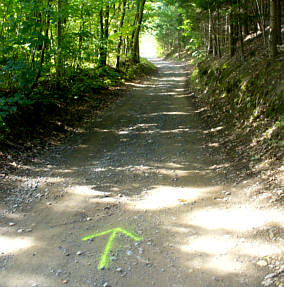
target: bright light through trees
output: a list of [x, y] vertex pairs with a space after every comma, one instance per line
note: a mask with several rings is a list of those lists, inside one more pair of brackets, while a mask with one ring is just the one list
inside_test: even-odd
[[158, 56], [157, 47], [158, 45], [154, 37], [155, 36], [153, 36], [149, 34], [143, 34], [140, 41], [140, 55], [145, 58], [154, 58]]

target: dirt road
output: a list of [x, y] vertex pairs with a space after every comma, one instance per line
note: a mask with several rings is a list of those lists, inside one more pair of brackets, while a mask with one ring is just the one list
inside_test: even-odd
[[[220, 286], [235, 287], [240, 286], [259, 287], [264, 277], [269, 271], [269, 264], [283, 253], [283, 239], [273, 237], [273, 228], [280, 228], [284, 223], [284, 214], [277, 209], [260, 208], [253, 201], [246, 201], [246, 194], [239, 186], [222, 186], [222, 175], [216, 171], [221, 167], [218, 155], [212, 158], [204, 151], [215, 142], [208, 142], [208, 130], [202, 128], [199, 117], [199, 111], [194, 109], [190, 93], [185, 89], [186, 72], [183, 64], [153, 59], [154, 63], [159, 67], [159, 74], [141, 83], [128, 83], [132, 87], [129, 93], [95, 121], [91, 132], [68, 150], [58, 155], [47, 157], [48, 163], [25, 167], [31, 172], [28, 180], [34, 184], [27, 188], [37, 199], [29, 210], [12, 213], [2, 212], [0, 219], [0, 287], [58, 287], [56, 286], [89, 287], [93, 286], [146, 287], [152, 286], [165, 287], [211, 287]], [[222, 162], [223, 168], [230, 163]]]

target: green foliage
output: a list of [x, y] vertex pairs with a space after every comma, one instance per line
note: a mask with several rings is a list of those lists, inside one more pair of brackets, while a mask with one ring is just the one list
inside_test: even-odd
[[[94, 93], [96, 89], [101, 89], [120, 84], [123, 80], [120, 72], [115, 70], [117, 58], [120, 57], [128, 59], [133, 49], [133, 34], [137, 30], [138, 8], [141, 1], [119, 0], [96, 0], [92, 1], [82, 0], [60, 0], [56, 1], [48, 0], [37, 1], [25, 0], [2, 0], [0, 6], [0, 17], [1, 21], [0, 36], [0, 130], [6, 130], [5, 119], [15, 113], [21, 108], [36, 105], [42, 108], [53, 103], [59, 98], [68, 101], [81, 98], [86, 94]], [[150, 8], [148, 4], [145, 14], [149, 15]], [[101, 60], [105, 56], [105, 62]]]
[[[281, 91], [281, 79], [274, 76], [280, 74], [284, 64], [277, 66], [273, 66], [271, 60], [264, 61], [258, 58], [252, 58], [244, 64], [239, 62], [227, 61], [213, 61], [206, 58], [199, 62], [192, 75], [192, 80], [196, 87], [201, 87], [206, 89], [210, 95], [208, 102], [213, 104], [218, 101], [222, 108], [230, 114], [235, 115], [242, 114], [244, 118], [252, 120], [257, 118], [261, 115], [272, 118], [277, 117], [281, 112], [281, 101], [283, 93], [283, 87]], [[276, 126], [280, 125], [276, 121]], [[263, 69], [264, 65], [267, 68]]]
[[125, 67], [125, 73], [124, 77], [129, 80], [136, 78], [138, 76], [142, 77], [145, 76], [149, 75], [154, 74], [157, 72], [157, 67], [147, 60], [148, 59], [141, 58], [140, 63], [136, 64], [137, 65], [129, 64], [129, 65]]

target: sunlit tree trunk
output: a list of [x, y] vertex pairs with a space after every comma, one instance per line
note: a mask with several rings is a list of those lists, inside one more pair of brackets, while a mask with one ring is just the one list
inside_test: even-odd
[[110, 11], [109, 13], [110, 8], [109, 5], [106, 5], [105, 13], [103, 8], [100, 9], [100, 45], [99, 58], [99, 62], [100, 66], [106, 66], [107, 62], [108, 47], [109, 27], [109, 17]]
[[126, 12], [126, 0], [123, 0], [122, 6], [122, 13], [120, 21], [119, 30], [120, 35], [119, 36], [119, 41], [117, 47], [117, 56], [116, 65], [116, 69], [119, 70], [120, 66], [121, 47], [122, 45], [122, 37], [121, 30], [123, 26], [124, 22], [124, 20]]
[[134, 35], [132, 51], [132, 59], [133, 63], [138, 63], [140, 62], [139, 49], [139, 36], [141, 28], [143, 17], [144, 8], [146, 0], [139, 0], [138, 3], [139, 11], [138, 15], [137, 24]]
[[40, 64], [37, 73], [36, 78], [32, 86], [32, 88], [36, 86], [41, 75], [42, 69], [45, 59], [45, 52], [47, 48], [48, 38], [49, 34], [50, 18], [50, 14], [49, 9], [51, 8], [50, 3], [50, 1], [48, 0], [47, 7], [46, 24], [45, 35], [44, 33], [45, 39], [44, 37], [43, 43], [41, 47], [41, 53]]
[[212, 12], [210, 8], [209, 10], [209, 17], [208, 32], [208, 48], [207, 50], [208, 54], [212, 54], [213, 52], [213, 46], [212, 31]]

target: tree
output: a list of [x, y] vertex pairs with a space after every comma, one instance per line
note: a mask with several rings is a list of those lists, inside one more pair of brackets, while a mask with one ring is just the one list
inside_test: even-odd
[[133, 63], [138, 63], [140, 62], [139, 51], [139, 36], [141, 28], [143, 17], [144, 8], [146, 0], [136, 0], [137, 9], [136, 20], [137, 18], [136, 25], [136, 26], [134, 30], [133, 42], [132, 53], [132, 59]]

